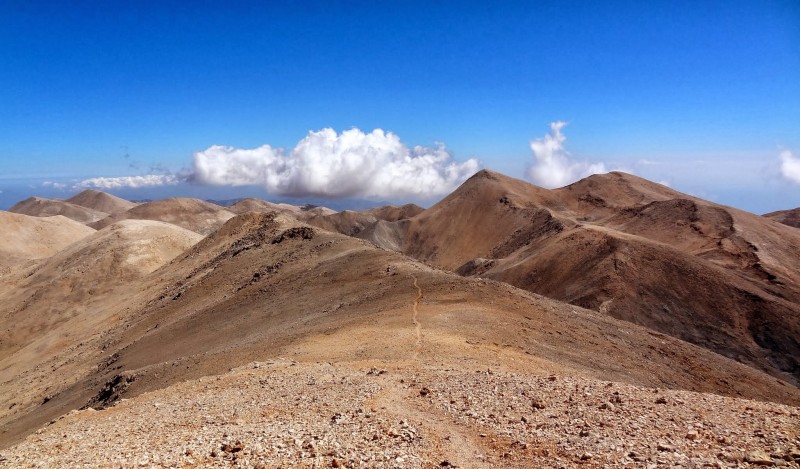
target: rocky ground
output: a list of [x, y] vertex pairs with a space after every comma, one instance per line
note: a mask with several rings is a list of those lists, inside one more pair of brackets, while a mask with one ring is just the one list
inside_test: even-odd
[[247, 365], [220, 376], [202, 378], [124, 400], [107, 409], [74, 411], [29, 436], [24, 442], [0, 453], [2, 467], [577, 467], [746, 467], [750, 465], [800, 467], [800, 408], [694, 392], [661, 390], [575, 377], [485, 369], [453, 369], [444, 364], [421, 366], [418, 362], [296, 363], [285, 359]]

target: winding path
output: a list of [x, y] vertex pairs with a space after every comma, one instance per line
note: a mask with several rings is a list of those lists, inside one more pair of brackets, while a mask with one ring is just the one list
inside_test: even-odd
[[421, 326], [418, 317], [419, 312], [418, 309], [419, 302], [423, 295], [422, 290], [418, 284], [416, 276], [412, 275], [414, 287], [417, 289], [417, 296], [413, 303], [412, 310], [413, 308], [413, 322], [415, 326], [416, 342], [415, 341], [414, 351], [412, 355], [412, 359], [417, 359], [422, 345]]

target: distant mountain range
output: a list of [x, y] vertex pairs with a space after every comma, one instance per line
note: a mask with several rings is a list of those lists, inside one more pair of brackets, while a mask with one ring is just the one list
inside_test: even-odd
[[[446, 428], [477, 428], [495, 421], [498, 434], [476, 433], [473, 444], [501, 462], [513, 443], [519, 468], [540, 461], [517, 423], [547, 414], [534, 430], [560, 421], [543, 400], [523, 393], [521, 382], [539, 377], [546, 388], [574, 378], [610, 390], [612, 381], [633, 386], [629, 399], [662, 402], [656, 390], [690, 391], [800, 406], [800, 230], [789, 225], [796, 211], [760, 216], [709, 202], [629, 174], [613, 173], [592, 176], [560, 189], [548, 190], [490, 171], [481, 171], [427, 210], [413, 204], [337, 212], [321, 206], [275, 203], [252, 198], [217, 201], [177, 198], [135, 203], [90, 190], [66, 200], [31, 198], [0, 214], [0, 328], [5, 332], [0, 340], [0, 444], [6, 448], [77, 408], [107, 409], [128, 398], [118, 418], [134, 419], [132, 412], [159, 412], [148, 391], [166, 392], [253, 363], [297, 363], [306, 375], [279, 371], [241, 382], [241, 396], [281, 379], [320, 393], [319, 402], [344, 402], [353, 376], [391, 376], [394, 385], [377, 378], [358, 412], [397, 415], [428, 428], [424, 436], [409, 436], [408, 442], [443, 447]], [[520, 380], [492, 384], [508, 394], [492, 399], [510, 406], [465, 422], [423, 417], [483, 399], [465, 388], [423, 412], [417, 403], [445, 396], [446, 388], [415, 387], [415, 376], [448, 372], [481, 374], [474, 390], [494, 379], [494, 369]], [[308, 402], [292, 411], [270, 405], [278, 396], [264, 392], [263, 419], [311, 408], [334, 434], [351, 418]], [[622, 398], [591, 401], [583, 391], [563, 398], [610, 412], [625, 405]], [[383, 433], [359, 433], [369, 426], [351, 426], [347, 431], [365, 441], [384, 441]], [[587, 461], [596, 456], [569, 455], [559, 448], [550, 457], [566, 461]], [[147, 414], [149, 419], [178, 427], [175, 414]], [[70, 425], [84, 425], [85, 410], [66, 417]], [[298, 451], [284, 460], [304, 465], [302, 437]], [[758, 416], [787, 415], [784, 407], [773, 407]], [[513, 402], [523, 398], [525, 411], [517, 416]], [[635, 451], [667, 452], [645, 443]], [[318, 455], [330, 466], [338, 456]], [[33, 436], [17, 448], [34, 448]], [[636, 416], [629, 415], [620, 422], [631, 426]], [[121, 442], [132, 435], [108, 435]], [[235, 454], [233, 441], [223, 453]]]

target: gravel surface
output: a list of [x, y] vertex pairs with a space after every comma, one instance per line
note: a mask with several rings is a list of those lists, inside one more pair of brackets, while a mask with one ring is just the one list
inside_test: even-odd
[[116, 406], [103, 410], [74, 411], [28, 437], [24, 442], [0, 453], [2, 467], [574, 467], [746, 467], [752, 465], [800, 467], [800, 408], [684, 391], [657, 390], [575, 377], [439, 367], [422, 368], [416, 363], [302, 364], [284, 360], [246, 365], [221, 376], [203, 378], [120, 401]]

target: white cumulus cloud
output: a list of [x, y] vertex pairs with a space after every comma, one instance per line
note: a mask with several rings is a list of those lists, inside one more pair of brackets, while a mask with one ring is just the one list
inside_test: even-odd
[[566, 150], [564, 144], [566, 138], [560, 130], [568, 123], [559, 121], [550, 124], [550, 133], [541, 138], [536, 139], [529, 144], [535, 159], [529, 170], [528, 176], [535, 184], [547, 188], [561, 187], [593, 174], [608, 172], [603, 163], [591, 163], [584, 161], [574, 161]]
[[102, 189], [137, 188], [170, 185], [174, 185], [180, 183], [181, 179], [174, 175], [170, 174], [149, 174], [151, 175], [135, 176], [111, 177], [101, 177], [86, 179], [76, 183], [73, 187], [76, 189], [85, 189], [89, 188]]
[[793, 182], [800, 184], [800, 157], [794, 156], [790, 150], [784, 150], [780, 153], [781, 165], [781, 173], [783, 177]]
[[338, 133], [332, 129], [326, 128], [319, 131], [311, 131], [287, 154], [282, 150], [266, 145], [252, 149], [243, 149], [215, 145], [194, 154], [192, 179], [197, 182], [215, 185], [263, 185], [270, 193], [295, 196], [402, 198], [406, 197], [427, 198], [449, 192], [480, 168], [476, 158], [457, 163], [442, 143], [436, 147], [406, 147], [396, 134], [378, 129], [365, 133], [356, 128]]

